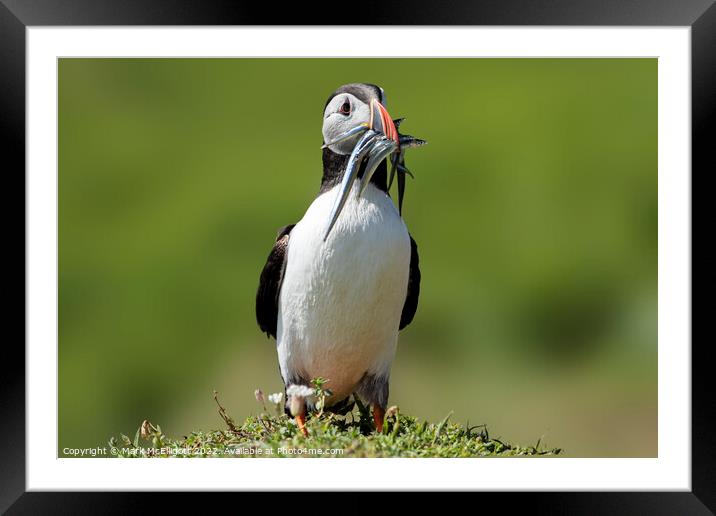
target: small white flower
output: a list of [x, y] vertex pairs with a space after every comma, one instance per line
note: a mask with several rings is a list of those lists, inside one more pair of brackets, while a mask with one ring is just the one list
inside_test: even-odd
[[292, 397], [294, 396], [302, 398], [306, 398], [314, 396], [315, 392], [313, 388], [307, 386], [301, 385], [292, 385], [287, 388], [286, 392], [287, 396]]
[[273, 393], [268, 396], [268, 400], [272, 403], [277, 405], [281, 403], [283, 399], [283, 393], [279, 392], [277, 393]]

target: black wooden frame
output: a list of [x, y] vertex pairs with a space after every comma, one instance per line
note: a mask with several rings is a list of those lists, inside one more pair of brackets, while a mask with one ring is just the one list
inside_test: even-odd
[[[25, 202], [25, 30], [27, 26], [100, 25], [278, 25], [302, 23], [309, 25], [336, 25], [345, 19], [342, 13], [347, 3], [243, 3], [231, 0], [0, 0], [0, 125], [3, 129], [2, 151], [4, 179], [13, 178], [19, 183], [14, 189], [6, 185], [3, 207], [16, 197]], [[692, 31], [692, 178], [714, 174], [715, 166], [709, 158], [714, 139], [714, 123], [716, 88], [716, 7], [713, 0], [501, 0], [434, 2], [423, 0], [390, 4], [385, 1], [365, 0], [350, 12], [358, 15], [350, 21], [357, 25], [589, 25], [690, 26]], [[531, 512], [609, 514], [712, 514], [716, 509], [716, 431], [713, 416], [711, 366], [707, 359], [711, 339], [692, 339], [692, 445], [692, 492], [481, 493], [513, 509], [528, 508]], [[0, 510], [14, 514], [37, 513], [129, 513], [149, 511], [151, 501], [159, 495], [164, 509], [177, 505], [188, 508], [187, 494], [171, 493], [152, 495], [145, 493], [51, 493], [25, 492], [25, 352], [20, 340], [5, 338], [3, 349], [3, 385], [0, 396]], [[210, 502], [224, 501], [226, 495], [201, 493], [201, 507], [219, 507]], [[295, 505], [309, 511], [313, 505], [303, 496]], [[16, 254], [24, 269], [26, 256], [24, 248]], [[8, 210], [4, 220], [12, 220]]]

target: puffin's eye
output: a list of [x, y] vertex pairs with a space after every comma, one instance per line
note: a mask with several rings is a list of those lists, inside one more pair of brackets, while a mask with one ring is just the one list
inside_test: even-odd
[[349, 101], [345, 100], [343, 104], [341, 106], [339, 110], [339, 113], [344, 114], [346, 115], [350, 113], [351, 106]]

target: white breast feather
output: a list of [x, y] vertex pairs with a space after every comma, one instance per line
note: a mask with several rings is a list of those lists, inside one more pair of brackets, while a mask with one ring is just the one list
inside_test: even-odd
[[361, 197], [357, 197], [357, 181], [326, 242], [322, 240], [338, 188], [334, 188], [318, 197], [290, 234], [286, 268], [280, 293], [277, 334], [279, 361], [284, 380], [296, 374], [308, 380], [320, 376], [330, 380], [327, 386], [334, 392], [333, 400], [337, 401], [352, 393], [364, 374], [388, 375], [397, 345], [399, 323], [407, 291], [410, 260], [410, 241], [408, 232], [392, 201], [385, 193], [370, 185]]

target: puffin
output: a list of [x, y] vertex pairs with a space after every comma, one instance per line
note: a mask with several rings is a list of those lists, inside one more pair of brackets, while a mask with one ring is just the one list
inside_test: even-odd
[[[286, 389], [286, 412], [292, 414], [303, 436], [307, 436], [306, 416], [312, 402], [309, 395], [303, 404], [292, 404], [292, 392], [307, 392], [315, 378], [324, 378], [329, 395], [323, 401], [324, 408], [337, 410], [356, 397], [371, 406], [376, 432], [382, 433], [389, 392], [389, 380], [400, 331], [412, 322], [417, 310], [421, 278], [417, 245], [401, 216], [406, 174], [413, 176], [404, 164], [405, 150], [423, 145], [427, 142], [398, 131], [402, 119], [393, 120], [386, 109], [386, 97], [383, 88], [371, 83], [351, 83], [339, 87], [327, 98], [323, 113], [322, 176], [319, 191], [300, 221], [280, 229], [261, 273], [256, 298], [256, 317], [259, 329], [275, 339], [280, 373]], [[391, 184], [397, 175], [400, 202], [396, 207], [389, 193]]]

